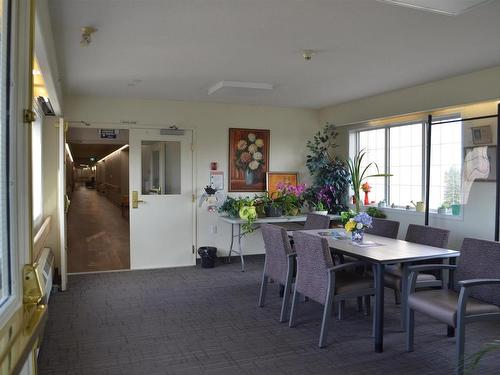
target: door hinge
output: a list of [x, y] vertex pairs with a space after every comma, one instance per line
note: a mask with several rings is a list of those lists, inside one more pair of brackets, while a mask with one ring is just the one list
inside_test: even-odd
[[192, 254], [195, 254], [195, 245], [192, 245]]
[[24, 109], [23, 112], [23, 119], [24, 123], [31, 123], [35, 121], [36, 119], [36, 113], [33, 111], [29, 109]]

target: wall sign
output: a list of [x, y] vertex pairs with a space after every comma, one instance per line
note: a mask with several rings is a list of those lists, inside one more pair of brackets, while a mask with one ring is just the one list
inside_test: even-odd
[[220, 190], [224, 190], [224, 172], [222, 171], [210, 171], [210, 186], [219, 191]]
[[98, 132], [99, 138], [104, 139], [116, 139], [119, 133], [119, 130], [117, 129], [98, 129]]

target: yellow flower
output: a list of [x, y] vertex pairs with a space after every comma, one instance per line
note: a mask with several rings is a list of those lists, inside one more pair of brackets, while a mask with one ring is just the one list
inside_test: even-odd
[[350, 232], [356, 228], [356, 222], [354, 220], [350, 219], [345, 225], [345, 230], [348, 232]]

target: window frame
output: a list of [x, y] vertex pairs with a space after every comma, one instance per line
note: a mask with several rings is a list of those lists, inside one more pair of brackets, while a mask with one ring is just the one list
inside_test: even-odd
[[[385, 168], [383, 173], [390, 174], [390, 148], [391, 144], [390, 139], [390, 128], [420, 124], [422, 129], [421, 131], [422, 137], [422, 184], [421, 189], [422, 199], [426, 201], [426, 174], [427, 156], [426, 151], [427, 147], [428, 117], [420, 117], [411, 120], [391, 123], [390, 122], [382, 125], [370, 125], [367, 123], [362, 124], [353, 128], [349, 131], [350, 136], [349, 155], [352, 157], [360, 151], [360, 133], [364, 131], [385, 129]], [[390, 193], [391, 187], [390, 180], [391, 176], [387, 176], [382, 178], [384, 179], [385, 191], [384, 197], [386, 204], [386, 208], [397, 209], [395, 210], [406, 211], [404, 206], [399, 206], [391, 207], [390, 199], [391, 195]], [[458, 112], [444, 115], [440, 115], [433, 117], [431, 126], [439, 125], [440, 122], [457, 119], [457, 122], [462, 122], [462, 114]], [[462, 160], [463, 158], [463, 123], [461, 129], [462, 153]], [[437, 209], [430, 209], [430, 213], [436, 213]]]

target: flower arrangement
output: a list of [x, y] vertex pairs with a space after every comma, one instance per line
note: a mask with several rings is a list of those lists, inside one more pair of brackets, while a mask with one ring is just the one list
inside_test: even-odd
[[361, 190], [362, 188], [363, 192], [367, 193], [371, 192], [371, 187], [368, 182], [366, 182], [361, 185]]
[[263, 151], [264, 143], [263, 139], [257, 138], [254, 133], [249, 133], [245, 139], [241, 139], [237, 142], [235, 164], [237, 168], [245, 172], [246, 183], [251, 185], [254, 181], [254, 173], [261, 170], [264, 163]]
[[298, 214], [304, 202], [304, 193], [306, 189], [306, 185], [302, 184], [294, 185], [282, 183], [281, 182], [277, 184], [277, 189], [275, 201], [280, 205], [285, 215], [289, 215], [294, 216]]
[[350, 218], [347, 222], [344, 227], [346, 231], [352, 233], [352, 238], [353, 242], [359, 242], [357, 243], [363, 242], [364, 230], [372, 227], [372, 217], [364, 212], [359, 213], [355, 216]]

